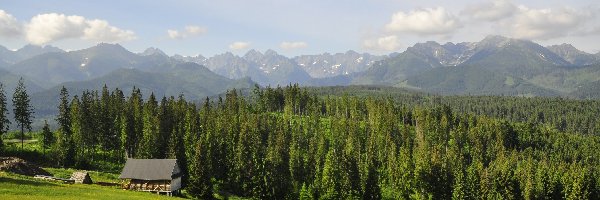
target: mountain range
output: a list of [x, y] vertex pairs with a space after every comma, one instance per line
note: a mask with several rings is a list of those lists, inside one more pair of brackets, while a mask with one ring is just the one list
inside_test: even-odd
[[409, 88], [448, 95], [515, 95], [538, 96], [568, 96], [572, 93], [583, 88], [590, 83], [600, 80], [600, 54], [591, 54], [580, 51], [569, 45], [563, 45], [544, 47], [532, 41], [508, 38], [500, 36], [489, 36], [478, 42], [453, 44], [449, 43], [442, 45], [436, 42], [419, 43], [397, 55], [376, 63], [372, 67], [358, 75], [353, 79], [351, 84], [365, 85], [374, 84]]
[[97, 89], [105, 84], [110, 86], [127, 88], [136, 86], [165, 95], [184, 93], [191, 98], [214, 95], [236, 86], [251, 87], [254, 83], [264, 86], [286, 85], [292, 83], [314, 86], [343, 85], [383, 85], [408, 88], [447, 95], [508, 95], [597, 97], [590, 92], [582, 91], [593, 87], [600, 79], [600, 54], [590, 54], [577, 49], [569, 44], [554, 45], [545, 47], [531, 41], [497, 36], [488, 36], [480, 41], [442, 44], [432, 41], [416, 44], [403, 52], [380, 56], [350, 51], [343, 53], [311, 55], [302, 55], [290, 58], [279, 54], [273, 50], [262, 51], [250, 50], [242, 57], [228, 52], [210, 57], [194, 56], [168, 55], [156, 48], [149, 48], [139, 53], [134, 53], [117, 44], [102, 43], [86, 49], [71, 51], [66, 51], [50, 46], [44, 47], [29, 45], [17, 50], [10, 50], [0, 45], [0, 81], [6, 85], [7, 90], [13, 88], [19, 76], [25, 77], [29, 90], [34, 93], [52, 90], [64, 85], [76, 90]]

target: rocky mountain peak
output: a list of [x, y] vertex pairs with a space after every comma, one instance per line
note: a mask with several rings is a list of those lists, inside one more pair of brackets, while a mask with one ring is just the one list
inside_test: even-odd
[[267, 56], [277, 56], [278, 54], [277, 52], [271, 49], [267, 49], [269, 50], [265, 51], [264, 55]]
[[166, 54], [161, 50], [157, 48], [151, 47], [149, 48], [147, 48], [144, 52], [140, 53], [140, 55], [145, 56], [157, 55], [164, 56], [168, 57], [168, 55]]
[[512, 42], [516, 40], [514, 39], [513, 39], [498, 35], [488, 35], [490, 36], [486, 36], [484, 39], [477, 43], [477, 46], [482, 47], [496, 47], [494, 48], [502, 47], [508, 45]]
[[265, 56], [261, 53], [261, 52], [254, 49], [252, 49], [248, 51], [243, 57], [244, 59], [249, 60], [258, 60], [262, 58], [263, 57]]
[[598, 56], [593, 55], [580, 50], [574, 47], [573, 45], [564, 43], [560, 45], [555, 45], [545, 47], [568, 62], [573, 65], [585, 65], [592, 64], [598, 62]]

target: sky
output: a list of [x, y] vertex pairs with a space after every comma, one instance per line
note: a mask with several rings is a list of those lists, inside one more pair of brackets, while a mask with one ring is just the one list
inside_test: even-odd
[[451, 42], [476, 42], [488, 35], [501, 35], [514, 38], [533, 40], [543, 45], [568, 43], [589, 53], [598, 53], [600, 49], [600, 0], [573, 0], [569, 1], [547, 0], [518, 1], [514, 0], [490, 0], [486, 1], [464, 0], [443, 1], [421, 0], [417, 1], [397, 0], [199, 0], [174, 0], [170, 1], [136, 0], [117, 1], [109, 0], [98, 1], [84, 0], [0, 0], [0, 45], [16, 50], [27, 44], [55, 46], [67, 50], [76, 50], [86, 48], [101, 42], [118, 43], [133, 52], [141, 52], [150, 47], [158, 48], [170, 55], [178, 54], [188, 56], [198, 55], [211, 56], [229, 51], [241, 55], [253, 48], [263, 52], [272, 49], [286, 56], [344, 52], [351, 50], [382, 55], [402, 51], [418, 42], [435, 41], [442, 43]]

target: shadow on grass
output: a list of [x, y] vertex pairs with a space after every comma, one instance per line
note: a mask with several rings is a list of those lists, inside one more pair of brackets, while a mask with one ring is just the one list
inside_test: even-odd
[[5, 177], [0, 177], [0, 183], [5, 183], [21, 185], [40, 186], [55, 186], [55, 184], [45, 182], [41, 182], [37, 181], [20, 179], [16, 179]]

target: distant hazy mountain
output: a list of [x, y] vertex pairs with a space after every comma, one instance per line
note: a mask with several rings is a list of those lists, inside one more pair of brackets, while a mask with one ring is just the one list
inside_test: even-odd
[[[291, 59], [281, 55], [272, 50], [267, 50], [264, 54], [256, 50], [249, 50], [242, 58], [229, 52], [221, 54], [202, 60], [198, 60], [195, 62], [205, 65], [211, 70], [218, 74], [229, 78], [236, 79], [247, 77], [262, 85], [286, 85], [290, 83], [305, 83], [312, 78]], [[179, 59], [185, 59], [185, 57], [179, 57]]]
[[352, 84], [381, 84], [401, 87], [416, 88], [427, 91], [445, 94], [493, 94], [550, 96], [564, 94], [574, 91], [579, 87], [595, 81], [600, 80], [600, 70], [585, 64], [597, 62], [590, 58], [590, 54], [577, 50], [570, 45], [559, 47], [552, 47], [553, 51], [528, 40], [513, 39], [500, 36], [488, 36], [479, 42], [454, 44], [450, 43], [442, 45], [435, 42], [420, 43], [408, 48], [406, 51], [376, 63], [370, 68], [352, 80]]
[[295, 62], [291, 59], [279, 54], [273, 50], [268, 50], [263, 54], [256, 51], [251, 51], [247, 53], [244, 57], [244, 59], [258, 67], [259, 70], [265, 74], [269, 81], [265, 84], [276, 85], [286, 85], [290, 83], [298, 83], [302, 84], [305, 83], [311, 79], [310, 75], [305, 71]]
[[407, 51], [411, 52], [425, 60], [426, 62], [433, 63], [438, 63], [444, 66], [455, 66], [463, 63], [472, 56], [475, 43], [460, 43], [456, 44], [452, 43], [447, 43], [443, 45], [433, 41], [430, 41], [425, 43], [419, 43], [413, 46], [408, 48]]
[[201, 65], [205, 65], [206, 60], [207, 60], [204, 56], [200, 55], [194, 56], [184, 56], [176, 54], [177, 55], [172, 56], [171, 58], [177, 61], [186, 62], [191, 62], [196, 63]]
[[366, 53], [360, 54], [354, 51], [348, 51], [345, 53], [339, 53], [333, 54], [327, 53], [316, 55], [305, 55], [294, 57], [293, 60], [307, 72], [312, 78], [320, 78], [333, 77], [341, 75], [346, 75], [364, 71], [377, 61], [385, 59], [385, 56], [376, 56]]
[[288, 58], [272, 50], [263, 52], [251, 50], [241, 57], [228, 52], [207, 58], [201, 55], [193, 56], [174, 55], [170, 57], [158, 48], [149, 48], [140, 53], [133, 53], [117, 44], [102, 44], [82, 50], [66, 52], [52, 47], [27, 46], [17, 51], [12, 51], [0, 46], [0, 68], [8, 69], [0, 77], [0, 81], [14, 83], [15, 77], [24, 76], [33, 89], [49, 88], [65, 84], [92, 85], [96, 88], [109, 82], [117, 87], [132, 87], [136, 85], [147, 90], [170, 95], [176, 92], [190, 93], [190, 97], [200, 97], [232, 87], [232, 80], [241, 79], [240, 87], [249, 87], [251, 81], [263, 85], [284, 85], [295, 83], [308, 86], [361, 85], [383, 85], [408, 88], [444, 94], [490, 94], [546, 96], [565, 95], [587, 97], [600, 79], [600, 54], [590, 54], [579, 50], [568, 44], [545, 47], [531, 41], [497, 36], [488, 36], [480, 41], [442, 44], [432, 41], [416, 44], [405, 51], [384, 56], [379, 56], [351, 51], [333, 54], [304, 55]]
[[9, 65], [10, 67], [10, 64], [2, 60], [0, 60], [0, 69], [3, 69], [8, 67]]
[[65, 52], [58, 48], [49, 45], [44, 47], [33, 45], [27, 45], [15, 51], [9, 50], [5, 46], [0, 46], [0, 67], [3, 67], [1, 63], [5, 63], [4, 67], [8, 67], [8, 65], [16, 63], [30, 58], [39, 55], [51, 52]]
[[549, 46], [547, 48], [551, 51], [560, 56], [571, 64], [580, 66], [583, 65], [588, 65], [596, 63], [600, 61], [600, 57], [597, 55], [590, 54], [577, 49], [573, 46], [570, 44], [563, 44], [559, 45], [555, 45]]
[[170, 57], [161, 50], [157, 48], [151, 47], [149, 48], [147, 48], [144, 52], [140, 53], [138, 53], [138, 55], [145, 56], [152, 56], [154, 55], [164, 57]]
[[[7, 71], [3, 69], [0, 69], [0, 82], [3, 86], [4, 87], [5, 95], [8, 97], [12, 97], [13, 92], [14, 94], [14, 89], [17, 85], [20, 78], [20, 76]], [[29, 93], [39, 92], [39, 91], [43, 90], [43, 88], [29, 80], [24, 77], [25, 79], [25, 84], [26, 88]]]
[[465, 64], [484, 67], [493, 71], [504, 72], [525, 78], [529, 78], [534, 75], [553, 68], [556, 66], [566, 66], [570, 64], [559, 56], [542, 46], [533, 42], [526, 40], [513, 39], [499, 36], [489, 36], [475, 45], [474, 54], [469, 59], [461, 64]]
[[49, 87], [65, 82], [72, 81], [82, 81], [100, 77], [120, 68], [134, 69], [132, 68], [153, 71], [161, 71], [168, 70], [163, 67], [170, 64], [170, 59], [162, 54], [154, 54], [143, 56], [132, 53], [121, 46], [117, 44], [107, 44], [103, 43], [90, 48], [76, 51], [66, 52], [54, 52], [42, 54], [20, 62], [10, 66], [8, 69], [15, 74], [21, 74], [25, 75], [41, 85]]
[[177, 55], [170, 58], [181, 61], [193, 62], [204, 65], [216, 73], [234, 79], [245, 77], [249, 77], [262, 85], [286, 85], [290, 83], [313, 84], [311, 80], [332, 77], [364, 71], [374, 62], [385, 58], [385, 56], [375, 56], [368, 54], [360, 54], [353, 51], [349, 51], [345, 53], [330, 54], [326, 53], [318, 55], [306, 55], [290, 58], [283, 56], [272, 50], [267, 50], [264, 54], [259, 51], [253, 49], [248, 51], [245, 55], [241, 57], [228, 52], [214, 56], [209, 58], [205, 58], [200, 55], [196, 57], [186, 57]]
[[240, 57], [229, 52], [217, 55], [207, 59], [203, 62], [209, 69], [218, 74], [226, 77], [234, 79], [238, 79], [244, 77], [250, 77], [258, 83], [263, 84], [269, 82], [268, 78], [258, 68], [255, 63], [252, 63]]
[[248, 88], [253, 87], [255, 83], [248, 79], [232, 80], [216, 74], [205, 67], [194, 63], [180, 63], [169, 67], [173, 69], [166, 73], [141, 71], [137, 69], [118, 69], [100, 77], [89, 80], [83, 81], [66, 82], [54, 87], [32, 95], [33, 104], [36, 110], [40, 110], [40, 114], [51, 113], [55, 111], [60, 91], [63, 85], [68, 89], [71, 96], [79, 95], [86, 90], [100, 90], [105, 84], [109, 89], [119, 88], [126, 94], [130, 93], [134, 87], [139, 88], [146, 98], [152, 91], [157, 97], [168, 96], [178, 96], [182, 93], [187, 99], [196, 100], [222, 93], [229, 89], [236, 88]]

